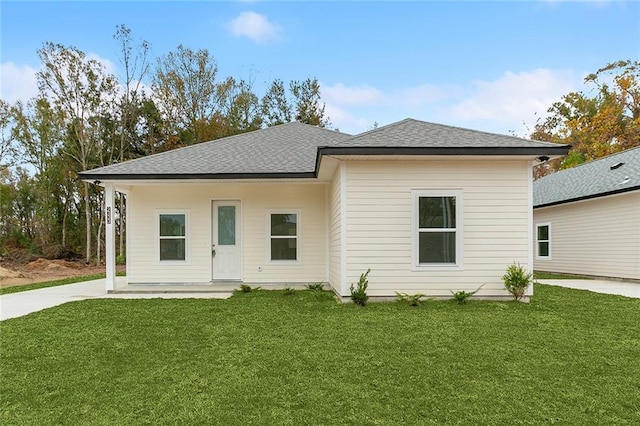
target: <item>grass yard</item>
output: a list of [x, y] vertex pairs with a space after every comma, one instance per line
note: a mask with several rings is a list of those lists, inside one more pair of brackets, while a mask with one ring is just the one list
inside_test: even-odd
[[640, 300], [536, 284], [533, 303], [471, 301], [465, 305], [432, 300], [417, 308], [397, 303], [378, 303], [362, 307], [338, 304], [326, 293], [300, 291], [288, 296], [281, 292], [263, 291], [240, 294], [226, 300], [88, 300], [64, 305], [0, 323], [0, 422], [4, 425], [89, 424], [93, 425], [164, 424], [272, 425], [329, 424], [377, 425], [426, 424], [512, 425], [517, 424], [640, 424]]

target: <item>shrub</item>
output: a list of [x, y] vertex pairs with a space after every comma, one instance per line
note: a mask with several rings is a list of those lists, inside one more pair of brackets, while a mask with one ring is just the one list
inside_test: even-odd
[[457, 303], [461, 305], [466, 303], [468, 300], [470, 298], [478, 292], [484, 285], [483, 283], [482, 285], [475, 290], [470, 292], [464, 291], [463, 290], [455, 292], [451, 291], [452, 295], [453, 295], [453, 299], [457, 301]]
[[249, 285], [245, 284], [241, 284], [239, 288], [238, 292], [243, 293], [249, 293], [260, 289], [260, 287], [253, 288]]
[[520, 300], [524, 295], [531, 284], [533, 275], [532, 273], [528, 271], [518, 263], [514, 263], [508, 266], [505, 274], [502, 278], [504, 282], [505, 287], [509, 293], [513, 296], [515, 300]]
[[368, 269], [365, 273], [361, 274], [360, 278], [355, 289], [353, 282], [350, 287], [351, 298], [354, 303], [361, 306], [365, 306], [368, 300], [368, 296], [366, 292], [368, 285], [368, 281], [367, 277], [371, 269]]
[[125, 265], [126, 261], [126, 258], [124, 254], [117, 255], [115, 261], [117, 265]]
[[312, 283], [308, 284], [305, 286], [308, 290], [317, 291], [324, 291], [324, 284], [321, 282], [317, 282], [319, 283]]
[[421, 293], [410, 295], [406, 293], [402, 293], [396, 292], [396, 298], [398, 302], [406, 303], [410, 306], [414, 306], [415, 307], [420, 306], [423, 301], [422, 299], [427, 296]]

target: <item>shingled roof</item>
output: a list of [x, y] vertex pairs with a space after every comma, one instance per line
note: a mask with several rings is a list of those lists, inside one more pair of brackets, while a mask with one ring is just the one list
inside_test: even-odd
[[536, 141], [425, 122], [412, 119], [407, 119], [354, 136], [295, 122], [276, 126], [124, 162], [80, 173], [81, 179], [94, 180], [143, 179], [211, 179], [288, 177], [293, 178], [312, 178], [316, 176], [322, 155], [555, 155], [565, 155], [570, 146]]
[[534, 208], [538, 208], [632, 191], [640, 189], [640, 146], [577, 166], [571, 169], [560, 171], [536, 180], [533, 185]]

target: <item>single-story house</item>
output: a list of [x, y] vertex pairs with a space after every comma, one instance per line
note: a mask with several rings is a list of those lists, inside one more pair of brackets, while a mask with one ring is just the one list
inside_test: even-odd
[[395, 292], [451, 297], [450, 291], [473, 290], [484, 284], [479, 297], [507, 297], [501, 278], [508, 264], [516, 262], [533, 269], [532, 166], [541, 159], [567, 154], [568, 146], [535, 141], [407, 119], [354, 136], [295, 122], [250, 132], [83, 172], [80, 178], [105, 187], [106, 221], [107, 290], [116, 292], [114, 277], [114, 227], [112, 215], [115, 190], [127, 194], [127, 286], [160, 284], [273, 285], [298, 286], [309, 283], [326, 283], [338, 296], [349, 297], [351, 285], [369, 268], [369, 296], [395, 296]]
[[640, 280], [640, 146], [566, 170], [554, 173], [534, 181], [535, 270], [543, 271]]

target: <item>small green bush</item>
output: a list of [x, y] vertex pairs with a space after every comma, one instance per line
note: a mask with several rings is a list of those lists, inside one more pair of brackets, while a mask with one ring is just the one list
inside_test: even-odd
[[367, 277], [370, 272], [369, 268], [365, 273], [361, 274], [360, 278], [355, 288], [353, 282], [350, 287], [351, 298], [354, 303], [361, 306], [365, 306], [369, 297], [366, 292], [368, 285], [368, 281]]
[[126, 258], [124, 254], [121, 254], [116, 257], [115, 261], [117, 265], [124, 265], [126, 262]]
[[410, 306], [416, 307], [421, 305], [424, 300], [422, 299], [427, 296], [421, 293], [410, 295], [406, 293], [402, 293], [396, 292], [396, 300], [399, 302], [406, 303]]
[[509, 293], [513, 296], [515, 300], [520, 300], [524, 295], [531, 284], [533, 275], [532, 273], [528, 271], [518, 263], [514, 263], [508, 266], [505, 274], [502, 278], [504, 282], [505, 287]]
[[319, 283], [312, 283], [308, 284], [305, 286], [308, 290], [317, 291], [323, 291], [324, 289], [324, 284], [321, 282], [317, 282]]
[[245, 284], [241, 284], [239, 288], [238, 292], [243, 293], [249, 293], [260, 289], [260, 287], [253, 288], [249, 285]]
[[482, 285], [475, 290], [470, 292], [461, 290], [456, 292], [450, 291], [453, 295], [453, 299], [457, 301], [457, 303], [461, 305], [467, 303], [468, 299], [475, 295], [484, 285], [483, 283]]

